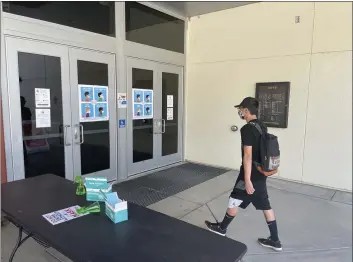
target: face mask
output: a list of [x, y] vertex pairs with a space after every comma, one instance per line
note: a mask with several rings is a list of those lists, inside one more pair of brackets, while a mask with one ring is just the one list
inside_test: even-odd
[[238, 114], [241, 119], [244, 119], [244, 113], [242, 111], [238, 111]]

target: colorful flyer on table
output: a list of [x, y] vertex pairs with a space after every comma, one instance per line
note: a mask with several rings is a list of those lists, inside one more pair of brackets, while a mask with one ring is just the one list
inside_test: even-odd
[[133, 118], [134, 120], [139, 119], [152, 119], [153, 117], [153, 90], [135, 89], [133, 89]]
[[80, 122], [85, 122], [104, 121], [109, 120], [109, 116], [108, 93], [108, 86], [82, 85], [78, 85], [79, 90], [80, 94]]
[[86, 215], [89, 213], [83, 214], [78, 214], [76, 210], [81, 207], [77, 205], [71, 207], [56, 211], [43, 215], [42, 216], [49, 222], [53, 225], [55, 225], [72, 220], [73, 219], [81, 217]]

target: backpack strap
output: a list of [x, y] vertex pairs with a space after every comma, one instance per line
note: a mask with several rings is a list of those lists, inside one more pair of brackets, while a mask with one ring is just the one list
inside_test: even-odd
[[[251, 122], [249, 122], [247, 123], [255, 127], [262, 137], [263, 132], [259, 124], [257, 123]], [[257, 162], [258, 161], [253, 160], [253, 163], [256, 168], [261, 172], [259, 169], [260, 167], [261, 169], [261, 163]]]
[[254, 126], [259, 132], [261, 136], [263, 133], [263, 132], [259, 124], [257, 123], [252, 122], [248, 122], [248, 124], [252, 124], [250, 125]]

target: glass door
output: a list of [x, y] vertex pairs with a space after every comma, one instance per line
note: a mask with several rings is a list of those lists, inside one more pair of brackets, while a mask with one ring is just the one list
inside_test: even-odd
[[182, 68], [139, 59], [127, 58], [127, 76], [128, 98], [130, 101], [128, 108], [128, 123], [127, 127], [128, 135], [128, 174], [132, 175], [158, 168], [171, 164], [182, 161], [182, 73]]
[[159, 89], [161, 93], [160, 100], [158, 101], [161, 105], [161, 112], [163, 128], [159, 140], [160, 156], [159, 165], [164, 166], [182, 161], [182, 137], [183, 128], [182, 130], [183, 116], [183, 90], [182, 86], [183, 80], [182, 67], [170, 65], [158, 64], [158, 77]]
[[8, 86], [4, 91], [3, 95], [8, 98], [8, 107], [5, 113], [9, 114], [10, 122], [11, 150], [12, 159], [13, 181], [45, 174], [54, 174], [69, 179], [73, 179], [72, 150], [73, 143], [71, 128], [70, 87], [69, 74], [68, 51], [66, 47], [45, 43], [6, 37], [6, 50]]
[[[157, 85], [157, 79], [156, 64], [149, 61], [127, 58], [127, 71], [128, 105], [128, 121], [127, 125], [128, 137], [128, 171], [129, 175], [138, 173], [152, 169], [156, 166], [156, 161], [158, 146], [156, 134], [162, 131], [162, 125], [161, 116], [157, 115], [158, 110], [155, 102], [158, 98]], [[145, 117], [144, 115], [145, 111], [145, 97], [149, 95], [150, 104], [150, 112], [152, 107], [152, 114]]]
[[117, 156], [116, 158], [117, 133], [115, 97], [115, 56], [112, 54], [107, 54], [86, 50], [70, 48], [69, 52], [70, 62], [70, 73], [71, 91], [72, 97], [71, 101], [72, 115], [73, 141], [74, 171], [75, 175], [91, 175], [107, 177], [109, 181], [117, 179], [116, 166]]

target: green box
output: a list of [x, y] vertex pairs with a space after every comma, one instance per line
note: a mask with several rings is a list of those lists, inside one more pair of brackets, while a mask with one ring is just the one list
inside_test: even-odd
[[86, 200], [89, 201], [94, 201], [105, 202], [104, 197], [100, 191], [103, 191], [104, 193], [108, 193], [112, 192], [112, 186], [107, 183], [107, 178], [101, 177], [95, 177], [91, 176], [93, 177], [87, 177], [85, 178], [86, 196]]

